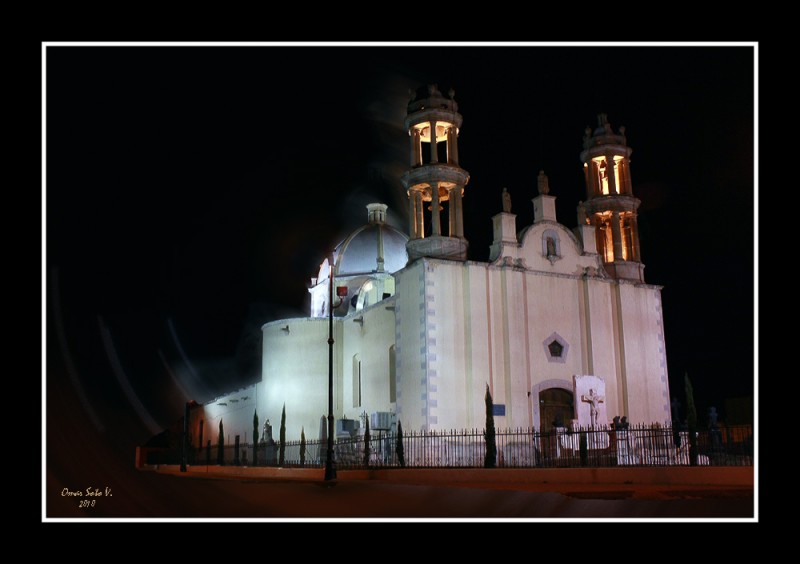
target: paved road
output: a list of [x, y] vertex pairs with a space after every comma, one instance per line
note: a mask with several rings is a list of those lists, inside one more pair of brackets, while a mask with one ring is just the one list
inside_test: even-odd
[[[341, 480], [334, 483], [266, 480], [214, 479], [142, 472], [137, 472], [111, 487], [110, 495], [72, 497], [63, 496], [55, 483], [48, 487], [47, 517], [164, 518], [268, 518], [286, 520], [309, 519], [422, 519], [435, 518], [451, 520], [469, 519], [528, 518], [646, 518], [711, 519], [752, 518], [754, 509], [753, 491], [745, 488], [727, 488], [601, 487], [578, 485], [527, 485], [524, 490], [492, 487], [482, 484], [462, 484], [458, 487], [389, 483], [372, 480]], [[94, 506], [80, 508], [80, 501], [94, 499]], [[97, 488], [104, 494], [104, 484], [97, 484]]]

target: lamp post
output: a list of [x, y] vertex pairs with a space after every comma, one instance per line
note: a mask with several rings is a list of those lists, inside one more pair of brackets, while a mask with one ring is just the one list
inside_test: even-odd
[[329, 335], [328, 339], [329, 351], [328, 367], [329, 371], [328, 376], [328, 418], [327, 451], [325, 469], [324, 480], [328, 481], [336, 479], [336, 473], [334, 462], [333, 436], [334, 432], [333, 397], [333, 347], [334, 343], [333, 332], [333, 313], [334, 305], [333, 301], [334, 287], [334, 259], [333, 254], [331, 251], [329, 266], [330, 266], [329, 277], [329, 301], [328, 305], [329, 313]]
[[181, 457], [180, 472], [187, 472], [188, 444], [189, 412], [189, 403], [188, 400], [185, 404], [183, 427], [183, 431], [182, 450]]

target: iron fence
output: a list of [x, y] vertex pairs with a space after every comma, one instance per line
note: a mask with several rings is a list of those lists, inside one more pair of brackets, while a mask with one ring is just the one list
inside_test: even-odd
[[[657, 424], [647, 425], [632, 425], [623, 429], [603, 428], [555, 428], [545, 432], [524, 428], [497, 430], [495, 437], [497, 452], [494, 466], [516, 468], [549, 467], [680, 466], [691, 465], [688, 429]], [[485, 466], [486, 444], [483, 429], [404, 432], [402, 442], [405, 467], [418, 468], [472, 468]], [[305, 441], [287, 441], [284, 446], [282, 464], [280, 443], [258, 443], [254, 453], [253, 444], [225, 445], [220, 456], [218, 444], [189, 448], [186, 462], [191, 465], [217, 464], [249, 466], [324, 467], [328, 444], [319, 440]], [[749, 426], [724, 426], [696, 431], [697, 465], [728, 466], [753, 466], [754, 450], [753, 428]], [[397, 436], [393, 433], [371, 433], [367, 457], [364, 435], [335, 440], [334, 459], [338, 469], [389, 468], [400, 467]], [[148, 453], [147, 464], [180, 464], [182, 455], [179, 447]]]

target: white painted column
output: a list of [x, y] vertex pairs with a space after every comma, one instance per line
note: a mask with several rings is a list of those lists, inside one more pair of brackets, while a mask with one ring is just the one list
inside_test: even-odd
[[606, 162], [606, 167], [608, 179], [609, 189], [609, 194], [614, 195], [619, 193], [617, 187], [616, 180], [616, 176], [614, 170], [614, 160], [612, 154], [605, 154]]

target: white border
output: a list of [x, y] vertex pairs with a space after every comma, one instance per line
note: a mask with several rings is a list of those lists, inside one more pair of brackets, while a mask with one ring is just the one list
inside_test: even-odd
[[[340, 521], [347, 522], [577, 522], [758, 522], [759, 502], [758, 396], [758, 301], [759, 229], [758, 214], [759, 144], [758, 139], [759, 109], [759, 55], [758, 42], [568, 42], [359, 42], [355, 41], [333, 42], [160, 42], [42, 42], [42, 74], [41, 78], [42, 120], [42, 192], [42, 255], [41, 259], [42, 309], [42, 377], [41, 407], [42, 443], [41, 512], [42, 522], [72, 522], [87, 523], [110, 522], [292, 522], [300, 523]], [[468, 46], [489, 47], [659, 47], [754, 47], [754, 203], [753, 210], [754, 232], [754, 435], [755, 442], [754, 461], [754, 518], [715, 519], [695, 518], [617, 518], [611, 519], [573, 518], [324, 518], [277, 519], [273, 518], [47, 518], [46, 513], [46, 321], [47, 257], [46, 202], [47, 56], [47, 47], [127, 47], [152, 46], [175, 47], [198, 46], [233, 47], [448, 47]]]

